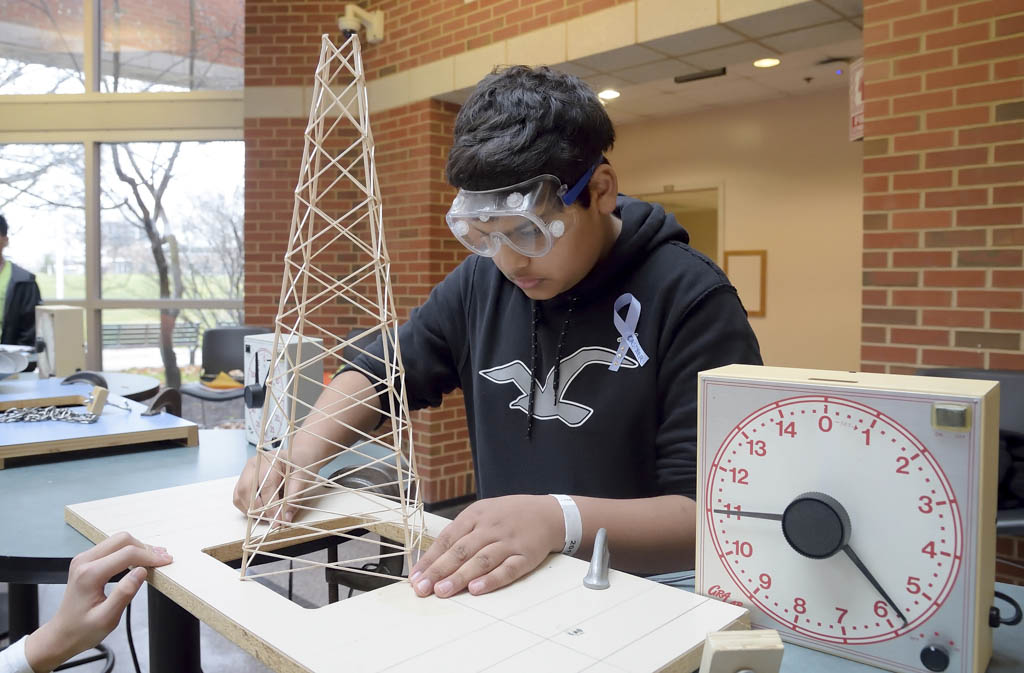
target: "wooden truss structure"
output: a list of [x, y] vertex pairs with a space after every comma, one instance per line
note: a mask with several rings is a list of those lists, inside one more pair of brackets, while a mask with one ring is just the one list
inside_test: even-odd
[[[366, 87], [358, 37], [352, 34], [339, 48], [324, 34], [316, 73], [284, 269], [258, 447], [272, 463], [272, 469], [303, 484], [298, 493], [278, 494], [263, 505], [250, 504], [241, 566], [243, 578], [249, 579], [275, 573], [257, 573], [261, 557], [294, 560], [296, 570], [329, 567], [374, 575], [387, 574], [375, 570], [384, 559], [403, 556], [409, 568], [426, 542], [423, 538], [423, 507], [419, 495], [407, 401], [401, 385], [404, 373], [397, 337], [398, 324], [390, 279], [390, 263], [382, 228], [382, 204], [374, 161], [374, 143], [369, 124]], [[373, 334], [383, 343], [383, 356], [372, 356], [383, 365], [384, 377], [376, 378], [363, 370], [375, 388], [391, 402], [382, 403], [384, 422], [370, 434], [346, 425], [365, 441], [346, 447], [321, 436], [338, 450], [326, 459], [308, 467], [292, 461], [292, 439], [309, 432], [297, 418], [306, 415], [306, 421], [329, 419], [343, 425], [342, 414], [366, 402], [354, 397], [341, 408], [319, 411], [303, 388], [325, 389], [324, 377], [311, 377], [306, 370], [310, 362], [322, 361], [325, 371], [335, 371], [366, 351], [357, 345], [355, 336], [339, 337], [334, 326], [339, 311], [350, 311], [354, 321], [373, 324], [359, 335], [360, 342]], [[394, 522], [394, 534], [380, 539], [380, 553], [364, 559], [348, 559], [345, 566], [280, 556], [273, 550], [322, 537], [326, 530], [340, 540], [357, 539], [368, 520]], [[348, 493], [344, 512], [324, 509], [338, 490]], [[283, 416], [287, 425], [272, 437], [267, 431], [268, 418]], [[286, 504], [298, 510], [294, 523], [283, 520], [280, 515]], [[385, 479], [360, 479], [361, 474], [390, 475]], [[360, 505], [353, 509], [353, 496]]]

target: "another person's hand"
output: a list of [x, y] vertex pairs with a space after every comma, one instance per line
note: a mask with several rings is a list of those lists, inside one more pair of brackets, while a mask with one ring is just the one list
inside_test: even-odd
[[[287, 465], [283, 461], [274, 460], [277, 451], [260, 451], [248, 460], [235, 486], [233, 497], [233, 505], [243, 513], [248, 513], [250, 502], [257, 510], [279, 498]], [[306, 486], [305, 480], [294, 475], [288, 479], [285, 485], [285, 495], [292, 496]], [[279, 518], [290, 523], [298, 510], [292, 505], [288, 505], [278, 516], [276, 511], [267, 512], [266, 519]], [[258, 488], [254, 501], [252, 492]], [[293, 459], [297, 459], [297, 455], [293, 451]]]
[[546, 495], [515, 495], [482, 500], [471, 505], [446, 527], [428, 550], [411, 570], [410, 581], [418, 595], [426, 596], [432, 593], [442, 598], [452, 596], [466, 588], [474, 595], [484, 594], [510, 584], [540, 565], [550, 553], [561, 551], [564, 545], [564, 520], [561, 508], [556, 499]]
[[[52, 670], [71, 657], [100, 643], [117, 625], [124, 610], [145, 581], [148, 567], [164, 566], [173, 560], [165, 549], [148, 547], [123, 531], [111, 536], [94, 547], [77, 555], [70, 564], [68, 584], [56, 615], [27, 638], [25, 646], [25, 654], [30, 667], [38, 673]], [[114, 575], [132, 568], [116, 585], [108, 597], [104, 593], [104, 587]]]

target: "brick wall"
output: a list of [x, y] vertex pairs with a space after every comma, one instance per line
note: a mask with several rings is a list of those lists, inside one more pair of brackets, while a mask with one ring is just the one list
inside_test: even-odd
[[[408, 69], [626, 2], [632, 0], [481, 0], [469, 3], [461, 0], [379, 0], [357, 3], [367, 9], [385, 11], [385, 40], [377, 45], [363, 44], [364, 65], [368, 78], [372, 79]], [[321, 33], [337, 34], [337, 17], [343, 14], [345, 2], [314, 2], [302, 0], [285, 3], [271, 0], [258, 0], [246, 2], [246, 86], [308, 85], [310, 74], [315, 68]]]
[[[914, 373], [918, 368], [943, 366], [1024, 370], [1021, 335], [1024, 324], [1024, 94], [1024, 4], [1017, 0], [865, 0], [864, 25], [865, 59], [864, 224], [862, 369], [869, 372]], [[1020, 559], [1024, 553], [1020, 538], [999, 539], [999, 552]], [[1024, 572], [1000, 563], [1000, 579], [1024, 583]]]

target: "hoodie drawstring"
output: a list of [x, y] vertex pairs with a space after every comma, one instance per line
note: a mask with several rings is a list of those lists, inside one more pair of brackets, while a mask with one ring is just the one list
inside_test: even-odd
[[[531, 439], [534, 416], [533, 413], [535, 402], [536, 372], [535, 374], [538, 352], [538, 328], [540, 320], [540, 305], [534, 300], [532, 304], [531, 343], [530, 389], [528, 400], [528, 409], [527, 440]], [[558, 404], [560, 384], [560, 366], [563, 350], [571, 320], [571, 316], [577, 300], [577, 296], [572, 296], [558, 340], [554, 362], [553, 381], [553, 403], [556, 409]]]

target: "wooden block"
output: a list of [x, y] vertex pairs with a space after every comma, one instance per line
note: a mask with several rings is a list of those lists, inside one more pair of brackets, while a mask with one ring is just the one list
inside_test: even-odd
[[783, 657], [783, 644], [777, 631], [768, 629], [762, 630], [728, 631], [707, 634], [700, 666], [700, 673], [737, 673], [741, 671], [749, 671], [753, 673], [778, 673]]
[[86, 407], [88, 412], [97, 415], [102, 414], [108, 395], [108, 390], [99, 386], [93, 387], [92, 400]]

